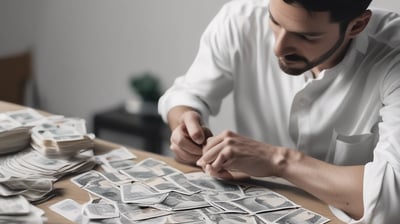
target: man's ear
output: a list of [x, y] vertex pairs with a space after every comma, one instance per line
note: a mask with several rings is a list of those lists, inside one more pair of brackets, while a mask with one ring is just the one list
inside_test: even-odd
[[350, 22], [347, 30], [348, 36], [351, 38], [353, 38], [363, 31], [366, 27], [367, 26], [372, 15], [372, 12], [369, 10], [365, 10], [361, 15], [354, 19]]

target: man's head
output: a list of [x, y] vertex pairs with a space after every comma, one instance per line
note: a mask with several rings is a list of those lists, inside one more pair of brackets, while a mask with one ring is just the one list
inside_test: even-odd
[[271, 0], [269, 8], [270, 14], [270, 25], [275, 37], [274, 51], [279, 60], [280, 67], [286, 73], [294, 75], [298, 75], [310, 69], [316, 74], [323, 69], [332, 67], [338, 63], [343, 57], [350, 40], [359, 34], [365, 28], [368, 23], [371, 13], [367, 8], [372, 0]]
[[325, 1], [317, 0], [283, 0], [285, 3], [293, 5], [298, 5], [302, 7], [309, 12], [329, 12], [331, 22], [336, 22], [342, 24], [344, 29], [350, 21], [356, 18], [362, 14], [366, 10], [370, 4], [372, 0], [351, 0], [353, 1], [345, 0], [323, 0]]

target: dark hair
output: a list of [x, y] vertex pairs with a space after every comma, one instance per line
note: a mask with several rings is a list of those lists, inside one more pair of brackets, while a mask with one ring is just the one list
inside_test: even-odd
[[337, 22], [341, 24], [341, 28], [345, 29], [350, 21], [361, 15], [368, 7], [372, 0], [282, 0], [288, 4], [297, 4], [305, 9], [310, 12], [330, 12], [331, 20], [333, 22]]

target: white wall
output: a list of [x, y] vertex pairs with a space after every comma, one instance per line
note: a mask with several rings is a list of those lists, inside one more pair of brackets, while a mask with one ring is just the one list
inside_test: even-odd
[[[170, 86], [175, 77], [184, 73], [194, 58], [200, 36], [205, 27], [226, 0], [68, 0], [37, 0], [33, 1], [13, 0], [0, 0], [0, 56], [30, 48], [34, 50], [35, 62], [35, 72], [38, 79], [43, 109], [55, 113], [85, 118], [90, 123], [94, 112], [120, 103], [129, 98], [131, 93], [127, 81], [131, 75], [149, 71], [159, 75], [164, 89]], [[224, 104], [221, 115], [211, 121], [212, 127], [216, 132], [228, 128], [233, 128], [230, 98]], [[389, 8], [400, 12], [400, 3], [395, 0], [379, 0], [372, 5]]]
[[158, 74], [164, 89], [171, 85], [174, 78], [179, 75], [183, 74], [191, 63], [196, 53], [199, 39], [202, 32], [211, 19], [226, 0], [121, 0], [117, 1], [99, 0], [74, 0], [70, 1], [56, 0], [45, 0], [25, 1], [1, 0], [0, 5], [0, 54], [4, 54], [25, 49], [29, 46], [33, 48], [36, 63], [35, 67], [39, 85], [42, 109], [69, 116], [77, 116], [85, 118], [90, 123], [92, 114], [97, 111], [121, 103], [132, 95], [127, 82], [132, 75], [148, 71]]
[[35, 40], [35, 31], [37, 27], [38, 4], [33, 1], [24, 1], [4, 0], [0, 0], [0, 56], [11, 54], [18, 52], [24, 51], [28, 48], [33, 47]]

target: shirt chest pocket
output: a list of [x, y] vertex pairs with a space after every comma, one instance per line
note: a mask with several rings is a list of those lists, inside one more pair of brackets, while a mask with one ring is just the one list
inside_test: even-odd
[[343, 135], [338, 133], [334, 131], [330, 145], [326, 161], [330, 162], [337, 165], [363, 165], [373, 160], [373, 151], [376, 145], [378, 137], [376, 133], [370, 133], [354, 135]]

